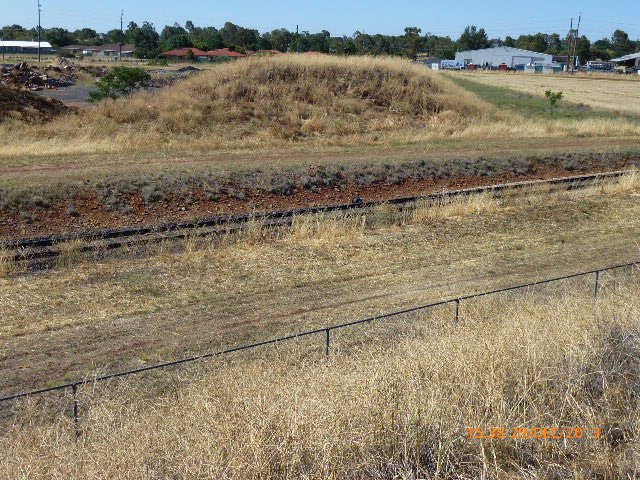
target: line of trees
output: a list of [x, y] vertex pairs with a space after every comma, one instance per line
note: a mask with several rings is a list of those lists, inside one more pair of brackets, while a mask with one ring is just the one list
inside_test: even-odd
[[[484, 29], [473, 26], [466, 27], [458, 39], [427, 33], [423, 35], [421, 29], [416, 27], [406, 27], [403, 35], [392, 35], [372, 34], [356, 31], [353, 35], [334, 37], [326, 30], [316, 33], [302, 31], [299, 35], [284, 28], [263, 33], [228, 22], [220, 29], [210, 26], [198, 27], [190, 20], [183, 27], [177, 23], [166, 26], [159, 32], [151, 22], [145, 21], [140, 24], [131, 21], [124, 32], [122, 42], [136, 44], [138, 57], [152, 58], [165, 51], [177, 48], [192, 47], [207, 50], [225, 47], [241, 52], [247, 50], [314, 51], [347, 55], [354, 54], [378, 54], [401, 55], [413, 58], [424, 55], [445, 58], [453, 58], [456, 51], [485, 48], [493, 46], [508, 46], [557, 55], [567, 54], [567, 37], [556, 33], [548, 34], [541, 33], [522, 35], [516, 38], [490, 38]], [[584, 35], [578, 39], [577, 52], [582, 61], [597, 59], [606, 60], [640, 50], [640, 40], [631, 40], [626, 32], [617, 28], [610, 38], [605, 38], [592, 42]], [[92, 45], [117, 44], [120, 40], [121, 32], [117, 28], [101, 34], [90, 28], [83, 28], [71, 32], [59, 26], [42, 30], [42, 38], [57, 48], [72, 44]], [[31, 40], [37, 37], [37, 28], [27, 29], [19, 25], [3, 26], [0, 35], [4, 40]]]

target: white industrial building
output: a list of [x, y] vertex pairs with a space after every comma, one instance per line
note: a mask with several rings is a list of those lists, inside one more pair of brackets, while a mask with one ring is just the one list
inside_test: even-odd
[[482, 66], [497, 67], [502, 64], [506, 64], [508, 68], [513, 68], [519, 65], [550, 65], [553, 61], [552, 55], [525, 50], [512, 47], [495, 47], [490, 48], [457, 52], [455, 56], [455, 61], [462, 62], [466, 65], [472, 64]]
[[[38, 41], [6, 41], [0, 40], [0, 51], [5, 54], [37, 54], [38, 50]], [[52, 47], [50, 43], [42, 41], [40, 44], [40, 50], [42, 54], [52, 53]]]

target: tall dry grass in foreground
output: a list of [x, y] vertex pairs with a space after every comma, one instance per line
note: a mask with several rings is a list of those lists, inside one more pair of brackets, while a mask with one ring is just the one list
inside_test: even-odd
[[[149, 378], [80, 389], [82, 435], [76, 444], [67, 411], [52, 424], [38, 419], [38, 405], [23, 404], [16, 411], [18, 420], [0, 439], [0, 477], [15, 479], [199, 479], [222, 478], [253, 479], [432, 478], [597, 478], [608, 479], [637, 478], [639, 466], [640, 325], [638, 319], [637, 279], [627, 278], [621, 283], [606, 283], [595, 304], [587, 281], [581, 280], [540, 291], [486, 298], [463, 304], [461, 326], [453, 329], [451, 308], [419, 313], [357, 330], [335, 332], [332, 356], [327, 360], [322, 353], [320, 337], [316, 347], [288, 346], [226, 359], [169, 373], [172, 382]], [[603, 429], [600, 439], [508, 439], [515, 427], [578, 427]], [[470, 439], [467, 428], [506, 427], [507, 439]]]

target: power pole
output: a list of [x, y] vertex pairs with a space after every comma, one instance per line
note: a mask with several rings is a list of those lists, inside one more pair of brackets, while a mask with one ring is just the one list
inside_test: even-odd
[[299, 53], [299, 25], [297, 25], [296, 28], [296, 52]]
[[577, 27], [575, 31], [575, 35], [574, 48], [573, 55], [574, 59], [573, 64], [575, 68], [576, 64], [578, 60], [577, 55], [577, 46], [579, 39], [579, 31], [581, 20], [581, 12], [580, 12], [578, 20]]
[[37, 4], [38, 8], [38, 63], [40, 63], [41, 59], [41, 5], [40, 0], [38, 0]]
[[568, 71], [573, 74], [574, 72], [574, 57], [576, 48], [577, 38], [577, 34], [578, 30], [573, 28], [573, 18], [572, 18], [569, 32], [567, 45], [568, 49], [567, 53], [568, 61]]
[[119, 50], [118, 61], [121, 62], [122, 48], [123, 27], [123, 10], [121, 10], [120, 25], [119, 45]]

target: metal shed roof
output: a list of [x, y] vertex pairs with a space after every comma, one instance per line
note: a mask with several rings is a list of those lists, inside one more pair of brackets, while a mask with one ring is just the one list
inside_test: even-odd
[[634, 53], [622, 56], [618, 58], [611, 59], [611, 61], [615, 62], [619, 62], [633, 59], [638, 58], [640, 58], [640, 52], [636, 52], [638, 53]]
[[501, 51], [509, 54], [512, 53], [524, 53], [530, 55], [534, 55], [538, 56], [541, 55], [548, 56], [552, 56], [551, 54], [541, 53], [542, 52], [537, 52], [511, 47], [501, 46], [503, 47], [494, 47], [482, 49], [468, 50], [457, 52], [458, 53], [465, 53], [465, 54], [478, 52]]
[[[31, 48], [38, 48], [38, 41], [0, 41], [0, 46], [8, 47]], [[40, 44], [41, 48], [52, 48], [51, 43], [42, 41]]]

